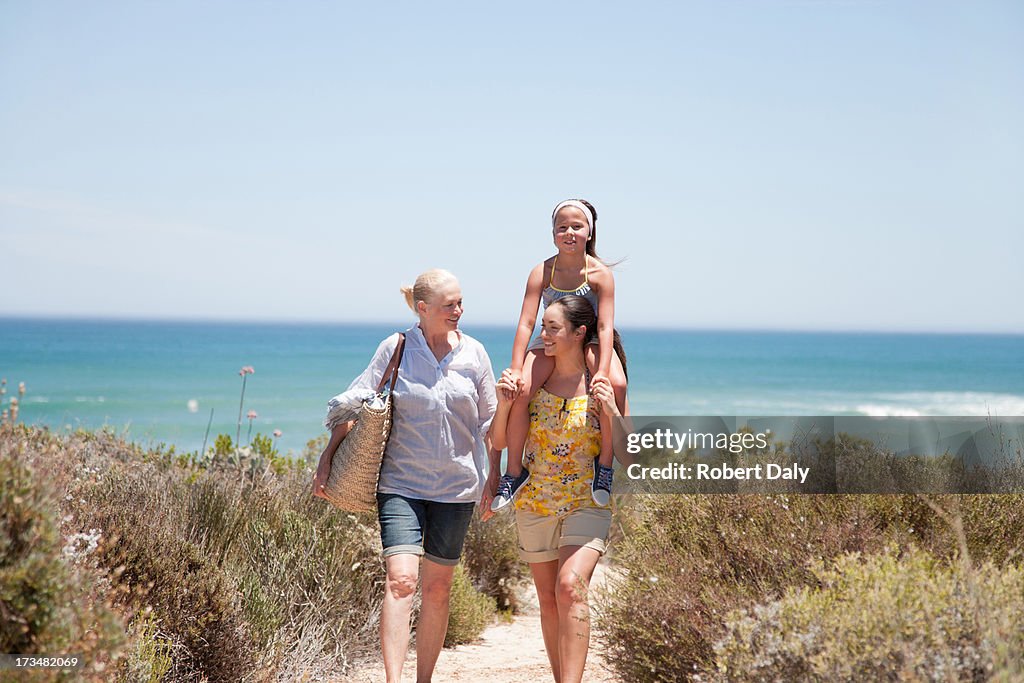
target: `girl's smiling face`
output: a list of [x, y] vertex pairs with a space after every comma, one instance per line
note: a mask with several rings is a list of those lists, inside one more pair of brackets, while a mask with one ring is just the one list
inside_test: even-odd
[[585, 249], [587, 241], [590, 235], [590, 229], [587, 217], [579, 208], [572, 206], [565, 206], [558, 211], [555, 218], [553, 230], [554, 244], [561, 251], [572, 253]]
[[574, 330], [566, 319], [563, 306], [559, 305], [550, 305], [545, 310], [542, 321], [541, 338], [544, 344], [544, 352], [546, 356], [554, 356], [567, 351], [582, 348], [582, 341], [586, 332], [585, 326]]

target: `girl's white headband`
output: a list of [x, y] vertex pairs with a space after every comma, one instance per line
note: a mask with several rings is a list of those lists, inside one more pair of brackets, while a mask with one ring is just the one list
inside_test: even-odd
[[594, 218], [589, 208], [579, 200], [570, 199], [557, 204], [552, 213], [552, 220], [553, 228], [556, 219], [557, 213], [564, 207], [570, 206], [581, 210], [587, 219], [591, 235], [593, 234], [594, 228]]

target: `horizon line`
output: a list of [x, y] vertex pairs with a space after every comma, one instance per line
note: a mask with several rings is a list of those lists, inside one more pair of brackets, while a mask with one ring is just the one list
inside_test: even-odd
[[[230, 318], [169, 316], [89, 315], [34, 313], [0, 313], [0, 321], [28, 321], [138, 323], [147, 324], [157, 323], [198, 324], [251, 325], [370, 326], [409, 326], [413, 321], [400, 322], [395, 320], [340, 320], [304, 318]], [[641, 324], [621, 326], [624, 331], [769, 334], [860, 334], [938, 336], [990, 336], [1019, 337], [1024, 336], [1024, 331], [963, 330], [921, 329], [837, 328], [763, 327], [677, 326]], [[482, 322], [468, 327], [514, 329], [515, 323]]]

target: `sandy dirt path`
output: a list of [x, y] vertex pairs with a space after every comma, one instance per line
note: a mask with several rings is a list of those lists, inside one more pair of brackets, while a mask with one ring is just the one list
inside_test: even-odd
[[[470, 644], [442, 650], [433, 677], [435, 683], [455, 682], [460, 683], [478, 682], [495, 683], [547, 683], [553, 680], [543, 643], [536, 594], [531, 586], [524, 600], [524, 609], [511, 623], [497, 622], [486, 629], [479, 640]], [[611, 683], [619, 680], [607, 670], [596, 640], [592, 637], [584, 680], [588, 683]], [[383, 665], [379, 662], [352, 675], [346, 679], [351, 683], [380, 683], [384, 681]], [[403, 671], [403, 680], [414, 681], [416, 668], [415, 652], [411, 649]], [[608, 569], [599, 564], [592, 583], [595, 587], [604, 583]]]

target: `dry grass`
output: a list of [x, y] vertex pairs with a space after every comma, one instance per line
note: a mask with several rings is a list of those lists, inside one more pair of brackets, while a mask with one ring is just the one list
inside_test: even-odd
[[[62, 644], [96, 654], [96, 661], [110, 664], [101, 680], [228, 681], [336, 680], [376, 651], [383, 578], [375, 516], [346, 514], [309, 495], [312, 472], [310, 458], [288, 463], [218, 458], [199, 464], [163, 449], [145, 450], [102, 432], [55, 436], [46, 431], [11, 424], [0, 426], [0, 503], [4, 508], [0, 555], [16, 558], [21, 576], [33, 576], [34, 586], [0, 568], [0, 609], [16, 604], [28, 614], [50, 614], [31, 627], [35, 640], [5, 643], [3, 652], [67, 650]], [[109, 623], [88, 649], [71, 623]], [[467, 547], [467, 565], [492, 566], [474, 554], [494, 551], [486, 542]], [[505, 583], [493, 572], [482, 577], [469, 573], [481, 588]], [[73, 557], [61, 554], [61, 547], [71, 538], [77, 539]], [[17, 544], [32, 535], [30, 553]], [[479, 605], [469, 600], [476, 620]]]
[[781, 599], [732, 613], [727, 619], [725, 636], [715, 647], [719, 681], [818, 680], [853, 682], [871, 680], [986, 681], [994, 677], [1019, 681], [1024, 672], [1024, 569], [1017, 565], [997, 566], [988, 562], [975, 569], [962, 562], [949, 563], [913, 546], [901, 554], [891, 548], [874, 556], [844, 555], [829, 563], [817, 563], [813, 570], [819, 586], [789, 588]]
[[[635, 498], [632, 523], [616, 553], [621, 570], [599, 603], [598, 616], [610, 661], [625, 681], [676, 681], [699, 674], [713, 674], [719, 670], [715, 647], [727, 634], [727, 622], [743, 610], [772, 603], [795, 589], [820, 587], [824, 583], [819, 569], [852, 552], [867, 557], [886, 552], [904, 553], [918, 548], [948, 567], [969, 554], [998, 568], [1018, 566], [1024, 535], [1024, 499], [1020, 496], [947, 496], [931, 499], [908, 495], [665, 495]], [[960, 520], [960, 530], [950, 521]]]

